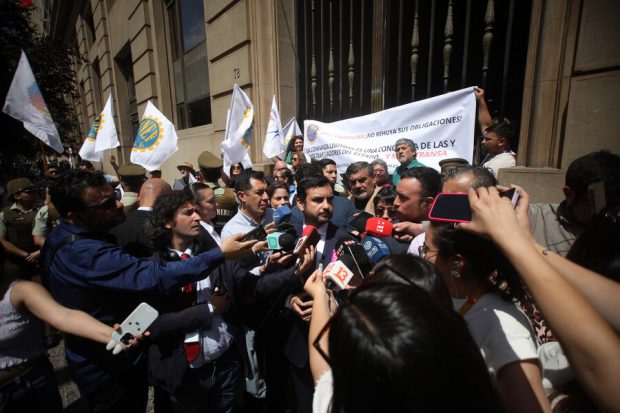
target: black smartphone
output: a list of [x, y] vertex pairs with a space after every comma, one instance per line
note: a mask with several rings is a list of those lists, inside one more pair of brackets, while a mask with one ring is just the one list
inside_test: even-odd
[[431, 221], [452, 222], [470, 222], [472, 216], [467, 193], [449, 193], [445, 192], [437, 194], [429, 213], [429, 218]]
[[258, 226], [258, 227], [252, 230], [245, 234], [243, 238], [242, 237], [241, 242], [243, 242], [251, 240], [256, 240], [261, 241], [265, 240], [267, 236], [266, 232], [262, 226]]
[[[469, 201], [467, 193], [450, 193], [444, 192], [437, 195], [429, 213], [429, 219], [433, 221], [452, 222], [470, 222], [472, 217]], [[499, 192], [499, 196], [509, 198], [514, 209], [519, 198], [519, 192], [515, 187], [505, 191]]]

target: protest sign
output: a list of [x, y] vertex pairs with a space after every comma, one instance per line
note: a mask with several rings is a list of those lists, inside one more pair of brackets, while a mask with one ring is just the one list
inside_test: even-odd
[[304, 152], [313, 159], [329, 158], [334, 160], [338, 166], [339, 173], [344, 173], [349, 164], [358, 161], [370, 162], [376, 159], [383, 159], [388, 164], [390, 173], [399, 165], [394, 152], [394, 144], [400, 138], [410, 138], [417, 146], [417, 159], [425, 165], [439, 170], [439, 160], [450, 158], [462, 158], [472, 163], [474, 129], [476, 117], [476, 106], [473, 87], [468, 88], [363, 116], [327, 123], [310, 120], [304, 121]]

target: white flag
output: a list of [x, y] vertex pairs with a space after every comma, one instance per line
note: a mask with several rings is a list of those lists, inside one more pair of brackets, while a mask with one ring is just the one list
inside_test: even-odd
[[100, 129], [100, 118], [101, 114], [96, 116], [96, 117], [87, 135], [79, 152], [80, 157], [85, 160], [98, 162], [102, 162], [102, 156], [103, 152], [96, 152], [95, 148], [98, 130]]
[[98, 131], [96, 135], [95, 146], [96, 152], [102, 152], [105, 150], [118, 147], [120, 145], [113, 119], [112, 97], [110, 95], [104, 108], [100, 116], [100, 122]]
[[220, 144], [223, 157], [224, 170], [227, 175], [229, 172], [229, 167], [241, 161], [244, 167], [249, 169], [252, 165], [247, 150], [252, 142], [254, 132], [254, 125], [253, 118], [254, 112], [253, 105], [248, 97], [237, 84], [234, 84], [230, 108], [228, 114], [224, 141]]
[[[223, 169], [224, 173], [228, 176], [230, 176], [230, 168], [233, 164], [228, 163], [227, 159], [224, 156], [223, 151], [222, 149], [221, 156], [223, 163]], [[244, 169], [251, 168], [253, 165], [249, 156], [246, 151], [244, 158], [241, 162], [244, 168]], [[230, 109], [227, 109], [226, 124], [225, 130], [229, 129], [228, 128], [228, 121], [230, 117]]]
[[150, 171], [158, 169], [166, 160], [178, 150], [177, 141], [177, 135], [173, 124], [149, 101], [148, 101], [134, 144], [130, 158], [132, 163], [139, 165]]
[[295, 117], [294, 117], [284, 126], [283, 131], [285, 138], [285, 145], [288, 145], [293, 136], [302, 136], [302, 132], [297, 122]]
[[274, 94], [271, 109], [263, 148], [263, 152], [266, 157], [270, 158], [278, 156], [283, 159], [286, 149], [280, 116], [277, 107], [275, 95]]
[[31, 68], [25, 53], [22, 51], [20, 59], [13, 79], [7, 95], [3, 109], [4, 113], [22, 122], [25, 129], [59, 153], [64, 151], [58, 132], [38, 86]]
[[87, 160], [92, 161], [101, 162], [103, 157], [103, 152], [107, 149], [112, 149], [120, 145], [113, 119], [112, 104], [112, 99], [110, 95], [102, 112], [96, 117], [82, 146], [79, 153], [81, 158]]

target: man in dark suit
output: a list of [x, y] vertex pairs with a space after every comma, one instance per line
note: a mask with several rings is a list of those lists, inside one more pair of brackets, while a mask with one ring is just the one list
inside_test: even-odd
[[[170, 395], [175, 411], [189, 412], [207, 410], [230, 411], [243, 386], [241, 376], [245, 341], [240, 340], [240, 307], [250, 300], [261, 301], [278, 294], [283, 287], [288, 284], [294, 273], [293, 269], [279, 270], [278, 254], [273, 254], [274, 258], [261, 267], [261, 277], [257, 277], [242, 268], [234, 261], [228, 261], [218, 267], [203, 280], [184, 286], [183, 290], [161, 300], [153, 300], [152, 304], [160, 311], [160, 318], [150, 327], [152, 344], [149, 354], [149, 374], [151, 381]], [[154, 207], [151, 223], [158, 251], [154, 258], [160, 261], [176, 261], [188, 258], [206, 248], [198, 241], [201, 224], [200, 210], [188, 191], [174, 191], [160, 197]], [[203, 239], [209, 244], [218, 245], [218, 241], [206, 232]], [[211, 213], [204, 218], [210, 223], [215, 214], [215, 209], [211, 207]], [[306, 271], [311, 264], [301, 265], [298, 271]], [[213, 190], [206, 185], [206, 200]]]
[[162, 179], [158, 178], [150, 178], [142, 185], [138, 198], [139, 207], [135, 210], [129, 213], [125, 221], [110, 230], [110, 233], [116, 237], [117, 245], [124, 249], [129, 253], [137, 257], [150, 257], [153, 252], [147, 241], [148, 239], [145, 229], [145, 225], [149, 219], [156, 200], [159, 196], [170, 191], [170, 185]]
[[[321, 175], [303, 179], [298, 184], [297, 207], [303, 215], [303, 225], [296, 225], [296, 231], [301, 234], [304, 226], [311, 225], [317, 228], [321, 238], [316, 247], [315, 269], [321, 263], [325, 268], [334, 258], [334, 252], [337, 241], [348, 234], [330, 221], [334, 211], [334, 196], [332, 187], [327, 178]], [[290, 364], [297, 401], [297, 413], [311, 412], [314, 386], [309, 366], [308, 343], [308, 337], [309, 321], [311, 316], [312, 302], [303, 292], [303, 285], [299, 285], [298, 293], [290, 298], [289, 305], [294, 314], [291, 329], [285, 348], [285, 352]]]
[[[332, 201], [332, 214], [330, 220], [331, 223], [340, 228], [346, 231], [349, 223], [353, 218], [356, 211], [352, 202], [344, 197], [335, 197]], [[314, 162], [309, 164], [305, 164], [300, 167], [295, 174], [295, 178], [298, 184], [303, 180], [312, 177], [319, 177], [324, 176], [323, 171], [320, 165]], [[304, 221], [304, 215], [297, 204], [291, 209], [292, 213], [290, 223], [298, 227], [302, 226]], [[329, 185], [333, 188], [331, 181]]]

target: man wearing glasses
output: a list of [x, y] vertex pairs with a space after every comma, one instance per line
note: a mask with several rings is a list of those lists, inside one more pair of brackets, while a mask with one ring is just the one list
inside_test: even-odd
[[4, 273], [8, 276], [28, 279], [37, 274], [36, 266], [40, 251], [33, 241], [32, 232], [35, 217], [38, 209], [35, 205], [38, 198], [38, 191], [30, 180], [26, 178], [20, 178], [8, 181], [7, 192], [13, 204], [3, 209], [0, 213], [0, 241], [6, 252], [4, 263]]
[[[52, 200], [64, 221], [48, 235], [41, 253], [41, 267], [46, 269], [45, 280], [54, 299], [66, 307], [81, 310], [109, 325], [125, 318], [149, 294], [161, 294], [175, 290], [188, 283], [199, 280], [226, 258], [235, 259], [252, 245], [254, 241], [240, 242], [243, 234], [232, 236], [220, 246], [186, 260], [162, 265], [150, 260], [133, 257], [110, 241], [107, 231], [124, 220], [123, 205], [118, 201], [112, 188], [101, 173], [76, 170], [62, 175], [50, 190]], [[87, 398], [92, 411], [144, 411], [146, 404], [146, 386], [144, 370], [138, 368], [140, 353], [129, 353], [121, 357], [112, 356], [103, 346], [68, 334], [65, 339], [65, 349], [69, 370], [82, 395]]]
[[389, 170], [387, 164], [384, 160], [380, 159], [376, 159], [370, 163], [373, 169], [373, 177], [375, 181], [375, 186], [381, 187], [385, 185], [391, 185], [392, 181], [392, 176], [389, 174]]

